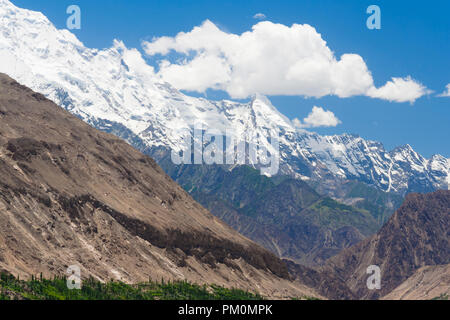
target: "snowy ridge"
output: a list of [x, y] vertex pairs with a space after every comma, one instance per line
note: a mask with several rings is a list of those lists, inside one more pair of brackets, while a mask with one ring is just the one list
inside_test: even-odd
[[[330, 179], [334, 178], [355, 179], [374, 185], [382, 190], [403, 193], [407, 191], [429, 191], [437, 189], [448, 189], [450, 178], [450, 160], [438, 155], [426, 160], [409, 146], [400, 147], [390, 152], [386, 151], [381, 143], [366, 140], [354, 135], [323, 136], [297, 128], [271, 104], [267, 98], [257, 94], [249, 103], [239, 103], [231, 101], [213, 101], [187, 96], [170, 85], [159, 80], [155, 75], [153, 68], [147, 64], [138, 50], [128, 48], [120, 41], [115, 41], [111, 48], [101, 50], [86, 48], [70, 31], [57, 29], [42, 13], [17, 8], [7, 0], [0, 0], [0, 72], [4, 72], [23, 84], [41, 93], [84, 120], [94, 125], [105, 120], [108, 126], [122, 126], [141, 139], [147, 148], [162, 146], [174, 149], [182, 148], [182, 129], [191, 128], [196, 123], [202, 123], [204, 127], [224, 131], [231, 128], [236, 137], [260, 135], [265, 138], [276, 129], [280, 132], [280, 166], [283, 173], [307, 179]], [[264, 138], [261, 142], [270, 150], [269, 141]]]

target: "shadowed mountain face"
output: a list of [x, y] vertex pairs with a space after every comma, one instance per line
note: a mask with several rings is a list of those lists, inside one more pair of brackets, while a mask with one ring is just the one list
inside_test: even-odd
[[[167, 151], [160, 150], [152, 154], [164, 170], [199, 202], [214, 214], [239, 232], [283, 258], [289, 259], [305, 265], [314, 266], [320, 265], [329, 258], [378, 231], [382, 224], [377, 211], [373, 209], [374, 215], [366, 209], [343, 204], [319, 194], [303, 181], [284, 177], [270, 178], [247, 166], [232, 167], [208, 165], [201, 166], [189, 165], [174, 166], [167, 155]], [[375, 204], [370, 209], [376, 208]]]
[[187, 193], [168, 177], [156, 163], [116, 137], [96, 130], [37, 93], [0, 74], [0, 268], [17, 275], [26, 276], [43, 272], [45, 276], [64, 273], [69, 265], [81, 266], [83, 277], [91, 276], [103, 280], [114, 278], [129, 282], [166, 279], [183, 279], [203, 283], [213, 283], [253, 290], [257, 289], [261, 294], [273, 297], [312, 295], [318, 296], [317, 292], [297, 281], [291, 281], [287, 266], [273, 254], [240, 235], [193, 200]]
[[[437, 191], [429, 194], [409, 194], [404, 203], [376, 235], [344, 251], [329, 261], [325, 269], [334, 271], [342, 280], [346, 282], [359, 298], [367, 298], [374, 299], [384, 296], [392, 291], [415, 273], [420, 268], [427, 266], [445, 265], [450, 263], [450, 191]], [[369, 265], [378, 265], [381, 270], [381, 290], [368, 290], [366, 284], [367, 277], [366, 270]]]

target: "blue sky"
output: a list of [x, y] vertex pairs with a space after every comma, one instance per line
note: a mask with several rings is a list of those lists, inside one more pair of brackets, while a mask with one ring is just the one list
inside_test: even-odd
[[[414, 1], [378, 1], [352, 0], [328, 1], [324, 0], [294, 1], [138, 1], [39, 0], [12, 0], [17, 6], [43, 12], [59, 29], [66, 26], [66, 8], [72, 4], [79, 5], [82, 11], [82, 29], [74, 32], [86, 46], [99, 48], [110, 47], [114, 39], [120, 39], [129, 47], [135, 47], [143, 51], [141, 45], [142, 41], [162, 36], [174, 36], [181, 31], [187, 32], [207, 19], [227, 32], [239, 35], [249, 30], [259, 21], [252, 17], [257, 13], [263, 13], [269, 21], [290, 26], [294, 23], [311, 25], [317, 30], [337, 57], [345, 53], [355, 53], [362, 57], [371, 72], [376, 86], [382, 86], [393, 77], [404, 77], [409, 75], [436, 93], [419, 98], [414, 104], [393, 102], [361, 96], [346, 98], [327, 96], [320, 98], [306, 98], [299, 96], [270, 96], [271, 101], [279, 110], [290, 118], [305, 119], [315, 104], [331, 111], [343, 122], [339, 126], [328, 128], [313, 128], [321, 134], [356, 133], [365, 138], [380, 141], [389, 149], [408, 143], [417, 151], [427, 157], [439, 153], [450, 158], [450, 98], [439, 98], [434, 95], [444, 91], [445, 86], [450, 82], [450, 18], [450, 2], [446, 0]], [[382, 30], [369, 30], [366, 26], [366, 7], [375, 3], [381, 8]], [[207, 96], [212, 99], [227, 97], [226, 93], [207, 90]], [[150, 64], [155, 61], [149, 57]]]

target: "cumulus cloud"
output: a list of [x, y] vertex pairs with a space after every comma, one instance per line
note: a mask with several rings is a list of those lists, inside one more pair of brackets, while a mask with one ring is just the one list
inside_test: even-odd
[[257, 92], [267, 95], [291, 95], [311, 97], [322, 97], [328, 95], [335, 95], [339, 97], [347, 97], [362, 95], [392, 101], [403, 102], [407, 101], [412, 102], [426, 94], [426, 87], [409, 77], [393, 79], [380, 88], [376, 88], [371, 73], [362, 57], [350, 52], [337, 58], [318, 32], [310, 25], [294, 24], [290, 27], [265, 20], [254, 25], [251, 30], [238, 35], [222, 31], [213, 23], [208, 20], [201, 25], [194, 28], [189, 32], [182, 32], [174, 37], [161, 37], [143, 43], [144, 50], [149, 56], [164, 55], [175, 52], [182, 57], [175, 61], [161, 60], [159, 67], [158, 76], [181, 90], [203, 92], [208, 88], [224, 90], [233, 98], [246, 98]]
[[441, 97], [450, 97], [450, 83], [446, 85], [446, 88], [443, 93], [442, 93], [436, 96]]
[[409, 76], [405, 78], [392, 78], [392, 80], [387, 82], [383, 87], [377, 88], [373, 87], [368, 91], [367, 95], [374, 98], [378, 98], [390, 101], [399, 102], [408, 102], [412, 103], [419, 98], [424, 95], [431, 93], [432, 91], [427, 89], [426, 87], [414, 80]]
[[326, 127], [336, 127], [337, 125], [342, 123], [335, 115], [333, 112], [325, 110], [322, 107], [314, 106], [311, 112], [307, 117], [303, 119], [303, 122], [296, 118], [293, 121], [294, 125], [299, 128], [305, 128]]
[[255, 19], [262, 20], [266, 19], [266, 15], [262, 13], [258, 13], [254, 15], [253, 18]]

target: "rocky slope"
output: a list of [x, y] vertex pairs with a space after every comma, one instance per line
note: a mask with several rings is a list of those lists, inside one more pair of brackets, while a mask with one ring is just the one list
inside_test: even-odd
[[[450, 176], [450, 160], [438, 154], [427, 160], [407, 145], [391, 151], [385, 150], [381, 143], [367, 140], [355, 135], [322, 136], [297, 128], [273, 106], [267, 98], [257, 95], [249, 103], [239, 103], [231, 101], [211, 101], [187, 96], [157, 78], [152, 67], [147, 64], [138, 50], [127, 48], [121, 41], [115, 41], [112, 48], [101, 50], [87, 48], [69, 31], [56, 29], [48, 19], [40, 13], [17, 8], [7, 0], [0, 0], [0, 71], [8, 74], [23, 84], [43, 94], [63, 107], [100, 129], [113, 133], [127, 140], [142, 151], [159, 147], [179, 150], [184, 147], [183, 138], [183, 129], [190, 129], [196, 124], [202, 124], [204, 128], [218, 129], [241, 140], [256, 141], [272, 151], [268, 137], [279, 131], [281, 173], [304, 179], [321, 182], [330, 186], [341, 180], [358, 180], [377, 187], [381, 190], [404, 194], [411, 191], [424, 192], [449, 188]], [[257, 163], [249, 161], [250, 165], [258, 167]]]
[[261, 176], [258, 171], [246, 166], [237, 166], [230, 170], [222, 166], [173, 166], [168, 159], [159, 162], [164, 170], [199, 202], [214, 214], [238, 231], [283, 258], [289, 259], [305, 265], [317, 266], [343, 249], [351, 246], [377, 231], [383, 225], [377, 221], [379, 217], [366, 210], [339, 203], [329, 198], [320, 195], [304, 182], [287, 177], [277, 179]]
[[390, 293], [382, 298], [385, 300], [424, 300], [449, 298], [450, 294], [450, 264], [445, 265], [423, 267], [419, 269], [410, 277]]
[[[403, 204], [376, 235], [342, 252], [329, 260], [325, 269], [334, 271], [342, 280], [346, 282], [359, 298], [380, 298], [390, 293], [399, 286], [421, 268], [428, 266], [446, 265], [450, 263], [450, 191], [443, 190], [428, 194], [409, 194]], [[381, 290], [368, 290], [366, 283], [367, 278], [366, 269], [373, 264], [381, 268]], [[421, 292], [425, 288], [421, 287], [415, 292]], [[410, 279], [410, 283], [417, 280], [417, 277]]]
[[257, 291], [264, 295], [278, 298], [307, 295], [320, 296], [318, 292], [298, 281], [293, 281], [285, 264], [274, 255], [237, 233], [194, 201], [188, 194], [167, 176], [155, 162], [116, 137], [96, 130], [39, 94], [0, 74], [0, 269], [24, 277], [42, 272], [46, 277], [56, 274], [64, 274], [68, 265], [80, 265], [83, 277], [92, 276], [100, 280], [118, 279], [128, 282], [166, 279], [185, 279], [199, 283], [212, 283]]

